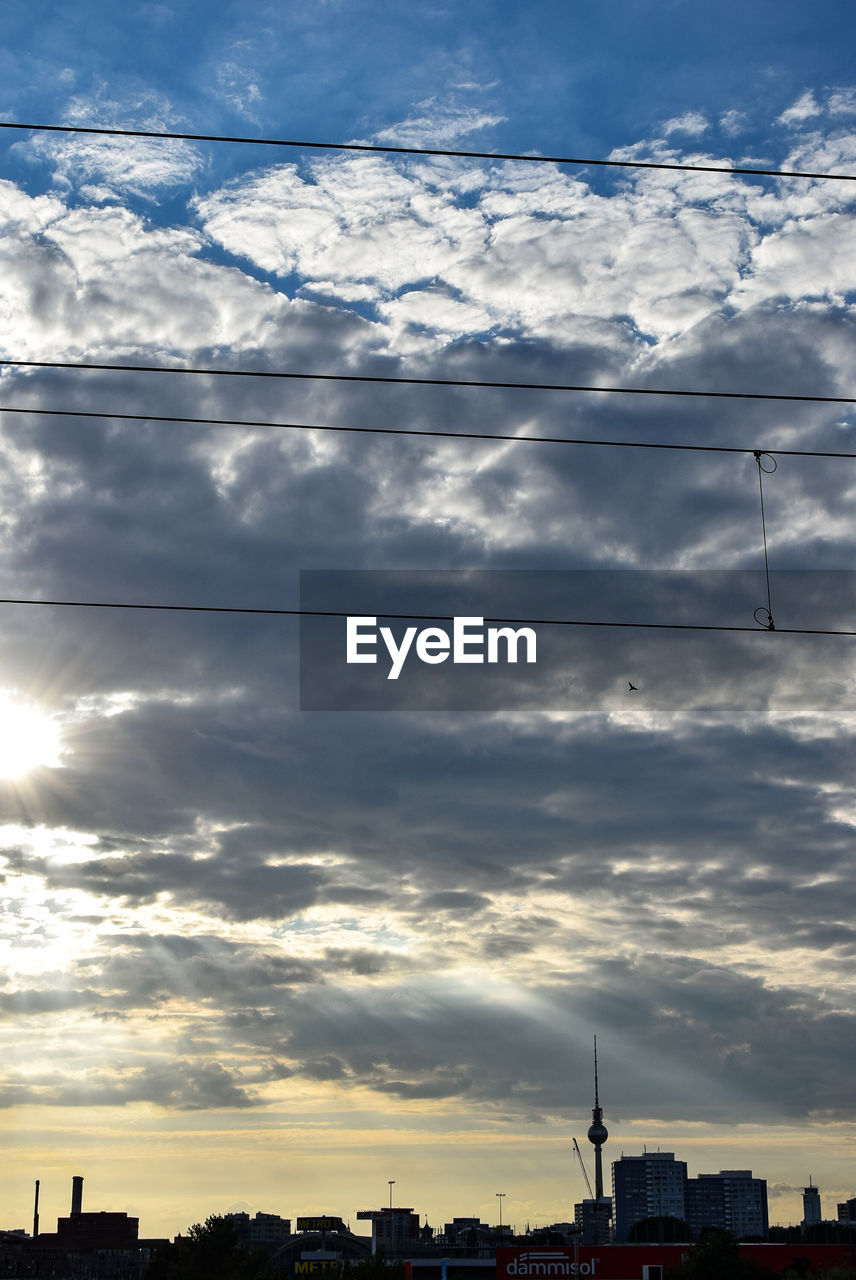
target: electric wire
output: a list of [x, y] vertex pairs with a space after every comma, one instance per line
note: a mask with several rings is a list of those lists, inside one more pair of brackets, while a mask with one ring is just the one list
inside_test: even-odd
[[[48, 600], [32, 598], [0, 598], [0, 605], [11, 605], [103, 609], [295, 617], [342, 618], [362, 616], [355, 611], [290, 609], [270, 607], [197, 605], [83, 600]], [[489, 624], [658, 630], [760, 634], [758, 627], [727, 624], [706, 624], [643, 622], [611, 620], [538, 618], [483, 617], [482, 621]], [[856, 637], [856, 630], [807, 628], [775, 628], [775, 635], [831, 636]], [[392, 620], [453, 622], [453, 615], [415, 614], [376, 611], [374, 616]]]
[[301, 423], [257, 420], [188, 417], [188, 416], [25, 407], [0, 405], [0, 413], [55, 417], [233, 427], [241, 428], [385, 435], [393, 436], [548, 444], [734, 454], [743, 454], [844, 459], [856, 459], [856, 452], [787, 449], [775, 447], [708, 445], [669, 442], [658, 442], [533, 435], [519, 435], [511, 433], [460, 431], [453, 430]]
[[360, 374], [318, 373], [300, 371], [200, 368], [160, 365], [58, 361], [40, 361], [0, 357], [0, 367], [177, 374], [195, 376], [235, 377], [410, 385], [440, 386], [458, 388], [501, 389], [722, 399], [835, 404], [855, 404], [856, 396], [811, 395], [784, 393], [608, 386], [584, 384], [499, 381]]
[[[730, 166], [694, 165], [666, 162], [595, 159], [350, 143], [317, 142], [97, 127], [0, 122], [2, 128], [46, 132], [230, 143], [310, 149], [498, 160], [793, 178], [856, 180], [856, 174], [779, 170]], [[762, 478], [761, 454], [827, 457], [855, 457], [851, 453], [798, 450], [762, 450], [737, 447], [599, 440], [397, 428], [353, 427], [134, 414], [0, 407], [1, 412], [216, 425], [516, 441], [754, 454], [758, 467], [769, 621], [764, 629], [778, 634], [832, 636], [855, 636], [856, 631], [812, 628], [776, 628], [773, 622]], [[851, 404], [856, 398], [772, 393], [624, 387], [320, 373], [186, 368], [164, 366], [0, 359], [0, 366], [108, 371], [181, 373], [191, 375], [257, 377], [310, 380], [641, 395]], [[52, 607], [335, 618], [352, 616], [344, 612], [252, 607], [188, 605], [131, 602], [2, 598], [0, 604]], [[630, 629], [758, 633], [758, 627], [712, 624], [660, 623], [574, 619], [485, 618], [484, 622], [501, 624]], [[393, 620], [452, 621], [444, 616], [386, 613], [381, 616]]]
[[298, 140], [281, 138], [236, 136], [160, 130], [146, 130], [101, 126], [64, 125], [0, 121], [0, 128], [23, 131], [234, 144], [299, 149], [509, 161], [618, 168], [662, 170], [787, 178], [856, 181], [856, 174], [774, 169], [742, 166], [687, 164], [678, 162], [579, 157], [405, 146], [401, 145]]
[[[417, 385], [672, 396], [848, 404], [856, 402], [856, 398], [772, 393], [531, 383], [341, 374], [247, 370], [201, 369], [164, 366], [0, 359], [0, 366], [134, 372], [161, 372], [211, 376], [233, 376]], [[302, 148], [604, 166], [781, 177], [856, 180], [856, 175], [639, 161], [595, 160], [564, 156], [535, 156], [522, 154], [304, 141], [120, 129], [89, 126], [58, 126], [0, 122], [0, 127], [34, 131], [249, 144]], [[779, 455], [852, 458], [854, 453], [801, 450], [761, 450], [740, 447], [601, 440], [399, 428], [355, 427], [133, 414], [19, 408], [0, 407], [1, 412], [195, 424], [494, 440], [733, 453], [753, 452], [758, 465], [768, 607], [766, 629], [774, 632], [763, 495], [761, 455]], [[39, 605], [67, 607], [306, 616], [348, 617], [344, 612], [217, 606], [174, 605], [95, 601], [54, 601], [2, 598], [0, 604]], [[705, 624], [635, 623], [622, 621], [488, 618], [487, 622], [523, 624], [706, 631], [754, 632], [757, 628]], [[778, 628], [780, 634], [853, 636], [856, 632], [841, 630]], [[451, 621], [434, 615], [383, 614], [389, 619]]]
[[[762, 479], [762, 456], [769, 457], [773, 464], [769, 472], [776, 471], [775, 452], [795, 456], [854, 458], [856, 454], [800, 450], [763, 450], [732, 446], [716, 446], [653, 442], [613, 441], [560, 437], [537, 437], [490, 433], [461, 432], [421, 429], [321, 425], [220, 419], [207, 419], [153, 415], [26, 408], [0, 406], [0, 412], [18, 413], [34, 415], [129, 421], [167, 422], [196, 425], [288, 429], [303, 431], [323, 431], [459, 439], [558, 444], [744, 454], [752, 452], [758, 466], [761, 515], [767, 598], [767, 609], [759, 608], [754, 611], [755, 622], [769, 630], [776, 630], [772, 612], [771, 589]], [[766, 614], [766, 621], [759, 617], [759, 613]]]

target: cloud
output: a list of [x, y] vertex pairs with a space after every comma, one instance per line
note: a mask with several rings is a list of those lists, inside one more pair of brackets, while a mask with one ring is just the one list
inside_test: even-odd
[[[317, 847], [341, 845], [337, 859], [313, 866], [313, 913], [294, 899], [303, 954], [289, 956], [249, 941], [238, 949], [216, 938], [224, 920], [276, 918], [282, 910], [268, 877], [293, 869], [264, 870], [252, 859], [269, 845], [264, 830], [228, 844], [229, 874], [221, 858], [134, 854], [53, 866], [41, 859], [10, 855], [7, 873], [43, 877], [51, 896], [83, 890], [140, 905], [160, 891], [160, 911], [170, 911], [208, 931], [196, 938], [103, 938], [104, 963], [89, 950], [71, 1006], [78, 1007], [104, 984], [95, 1009], [169, 1008], [175, 1000], [218, 1012], [217, 1042], [240, 1058], [275, 1055], [288, 1070], [402, 1097], [449, 1097], [543, 1113], [561, 1104], [549, 1064], [572, 1033], [557, 1030], [598, 1024], [607, 1039], [632, 1039], [652, 1060], [638, 1085], [620, 1075], [614, 1081], [621, 1104], [668, 1116], [686, 1115], [716, 1042], [722, 1079], [704, 1115], [721, 1119], [742, 1095], [761, 1105], [749, 1083], [764, 1081], [765, 1105], [794, 1115], [806, 1107], [835, 1112], [835, 1063], [843, 1063], [851, 1017], [803, 989], [788, 991], [740, 972], [741, 961], [779, 968], [783, 948], [799, 955], [807, 984], [817, 959], [819, 982], [852, 951], [848, 905], [850, 831], [824, 813], [824, 790], [838, 746], [834, 741], [796, 752], [768, 735], [732, 734], [728, 750], [713, 737], [649, 735], [643, 755], [633, 741], [566, 737], [559, 759], [547, 726], [516, 739], [498, 724], [474, 752], [470, 733], [459, 730], [470, 766], [454, 786], [445, 767], [453, 741], [445, 730], [431, 753], [416, 721], [409, 739], [389, 729], [387, 758], [374, 749], [347, 789], [329, 782], [342, 776], [342, 763], [327, 753], [326, 806], [336, 823], [319, 823], [320, 797], [303, 797]], [[829, 1086], [802, 1095], [797, 1074], [780, 1066], [796, 1053], [771, 1037], [780, 1023], [805, 1044], [828, 1040]], [[457, 964], [486, 975], [498, 954], [515, 965], [517, 976], [474, 1023], [475, 989], [455, 980]], [[387, 951], [352, 955], [342, 941], [356, 928], [364, 939], [393, 931], [406, 962]], [[346, 852], [375, 890], [363, 901], [346, 889], [326, 911], [323, 884], [346, 884], [353, 873]], [[409, 803], [379, 810], [371, 778], [383, 777], [389, 798], [406, 787]], [[659, 1053], [683, 1064], [654, 1086]], [[818, 884], [806, 879], [805, 839], [813, 840]], [[411, 885], [436, 885], [414, 916]], [[374, 991], [339, 984], [348, 973], [377, 985]], [[432, 798], [442, 777], [445, 817], [440, 822]], [[519, 1051], [505, 1044], [504, 1025], [516, 1025]], [[50, 1009], [50, 997], [25, 998], [31, 1011]], [[341, 742], [342, 759], [353, 758], [354, 738]], [[789, 769], [786, 778], [770, 781], [770, 768]], [[611, 965], [603, 957], [603, 938], [610, 938]], [[442, 943], [433, 926], [443, 911]], [[395, 771], [393, 752], [410, 764]], [[489, 814], [490, 848], [483, 848]]]
[[788, 108], [778, 117], [778, 122], [787, 125], [800, 124], [806, 120], [821, 114], [822, 109], [816, 101], [813, 91], [807, 90]]
[[406, 119], [376, 133], [374, 139], [377, 143], [390, 145], [414, 147], [439, 147], [448, 148], [474, 133], [504, 122], [506, 116], [463, 105], [454, 100], [442, 101], [433, 96], [417, 104]]
[[828, 97], [827, 110], [831, 116], [852, 116], [856, 111], [856, 92], [851, 88], [833, 91]]
[[662, 127], [666, 137], [676, 132], [694, 135], [700, 134], [708, 129], [709, 125], [703, 114], [696, 112], [686, 112], [680, 116], [672, 118], [665, 122]]
[[[459, 167], [457, 183], [447, 164], [399, 165], [372, 156], [315, 160], [305, 176], [293, 165], [278, 166], [195, 201], [205, 232], [231, 252], [283, 277], [296, 272], [304, 290], [374, 306], [392, 351], [428, 351], [484, 333], [554, 341], [570, 347], [587, 340], [661, 344], [740, 303], [744, 293], [804, 297], [807, 277], [817, 266], [805, 257], [805, 275], [784, 277], [773, 268], [775, 241], [786, 231], [825, 240], [822, 252], [829, 290], [843, 295], [853, 286], [848, 274], [847, 217], [839, 218], [841, 193], [828, 190], [760, 194], [756, 187], [710, 175], [646, 174], [634, 177], [627, 194], [597, 195], [582, 179], [505, 164], [479, 170]], [[842, 141], [839, 156], [813, 154], [811, 163], [844, 163], [853, 139]], [[807, 155], [793, 155], [789, 163], [809, 164]]]
[[[13, 355], [33, 358], [86, 353], [139, 351], [141, 341], [170, 351], [192, 344], [253, 345], [260, 338], [260, 326], [274, 325], [285, 300], [251, 280], [199, 261], [200, 237], [189, 229], [147, 228], [139, 216], [115, 205], [96, 210], [64, 208], [45, 196], [31, 201], [6, 182], [0, 191], [0, 214], [9, 232], [4, 249], [3, 305], [16, 340]], [[214, 288], [215, 278], [224, 289]]]
[[82, 186], [99, 201], [110, 201], [118, 192], [153, 198], [172, 187], [189, 184], [203, 166], [202, 154], [190, 143], [167, 139], [138, 139], [76, 136], [71, 140], [60, 140], [40, 135], [27, 145], [31, 157], [49, 161], [53, 165], [56, 179], [66, 185]]
[[145, 1102], [180, 1111], [223, 1109], [232, 1110], [252, 1107], [258, 1098], [238, 1084], [233, 1074], [216, 1062], [204, 1063], [176, 1060], [167, 1064], [160, 1064], [137, 1070], [99, 1073], [81, 1084], [71, 1079], [45, 1078], [28, 1085], [14, 1085], [1, 1096], [3, 1105], [14, 1106], [23, 1103], [62, 1107], [123, 1106], [133, 1103]]
[[[845, 987], [854, 949], [851, 641], [789, 635], [785, 627], [852, 626], [852, 583], [822, 575], [853, 563], [852, 480], [848, 461], [788, 456], [764, 485], [778, 633], [689, 635], [558, 628], [543, 637], [557, 674], [541, 709], [523, 709], [515, 692], [501, 712], [300, 713], [297, 624], [283, 617], [6, 608], [0, 640], [4, 681], [57, 715], [67, 766], [2, 786], [5, 916], [14, 926], [1, 1002], [11, 1102], [150, 1104], [172, 1110], [300, 1108], [303, 1088], [391, 1108], [441, 1105], [461, 1123], [541, 1122], [588, 1103], [590, 1032], [599, 1029], [615, 1117], [776, 1122], [841, 1117], [852, 1058], [853, 1012]], [[15, 354], [275, 371], [848, 396], [854, 387], [850, 194], [831, 183], [752, 183], [710, 174], [638, 173], [602, 180], [545, 166], [337, 157], [269, 166], [200, 188], [186, 223], [142, 216], [127, 193], [100, 206], [3, 183], [3, 307]], [[296, 608], [299, 569], [403, 569], [415, 592], [424, 569], [525, 569], [532, 584], [520, 608], [537, 605], [536, 570], [598, 569], [615, 584], [551, 596], [555, 616], [694, 618], [697, 607], [747, 627], [765, 591], [755, 448], [848, 451], [848, 406], [548, 393], [452, 386], [4, 370], [4, 405], [150, 413], [147, 422], [2, 414], [5, 596]], [[741, 455], [177, 425], [169, 415], [740, 447]], [[845, 134], [800, 137], [806, 162], [849, 164], [854, 140]], [[115, 182], [79, 152], [68, 181]], [[640, 141], [637, 154], [681, 158], [670, 143]], [[672, 578], [638, 573], [663, 568], [693, 577], [689, 599]], [[487, 125], [462, 109], [443, 129]]]
[[[95, 202], [115, 200], [119, 195], [133, 195], [150, 200], [177, 186], [186, 186], [206, 167], [203, 153], [193, 143], [177, 139], [112, 137], [81, 134], [37, 133], [25, 141], [15, 144], [14, 151], [29, 162], [44, 161], [52, 167], [55, 182], [64, 188], [81, 188]], [[122, 101], [109, 97], [102, 85], [93, 95], [73, 97], [65, 110], [65, 123], [72, 126], [167, 131], [182, 128], [171, 105], [162, 95], [146, 89], [131, 95]]]
[[746, 127], [748, 123], [748, 119], [745, 113], [733, 108], [725, 112], [720, 118], [719, 123], [724, 132], [730, 136], [734, 136], [743, 131]]

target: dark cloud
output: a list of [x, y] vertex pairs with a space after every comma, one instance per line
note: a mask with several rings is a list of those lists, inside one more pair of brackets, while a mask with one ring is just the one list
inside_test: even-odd
[[55, 990], [33, 989], [4, 993], [0, 998], [0, 1006], [6, 1018], [22, 1016], [26, 1017], [52, 1013], [102, 1003], [102, 995], [94, 990]]
[[478, 912], [490, 905], [490, 899], [482, 895], [475, 894], [460, 890], [448, 890], [431, 894], [424, 899], [420, 905], [420, 910], [426, 912], [464, 912], [471, 914]]
[[12, 1106], [27, 1102], [51, 1106], [122, 1106], [134, 1102], [148, 1102], [182, 1111], [217, 1109], [241, 1109], [253, 1106], [259, 1099], [237, 1082], [236, 1076], [217, 1062], [185, 1061], [177, 1059], [167, 1064], [157, 1064], [128, 1072], [121, 1069], [93, 1073], [85, 1085], [77, 1084], [69, 1080], [47, 1080], [28, 1086], [15, 1086], [3, 1091], [4, 1105]]
[[[508, 994], [488, 1005], [475, 1005], [471, 994], [452, 995], [419, 979], [398, 987], [387, 982], [378, 993], [338, 993], [333, 987], [283, 994], [272, 1013], [246, 1013], [225, 1023], [223, 1035], [252, 1046], [256, 1055], [278, 1054], [292, 1069], [313, 1079], [349, 1079], [401, 1097], [459, 1097], [476, 1104], [515, 1105], [522, 1114], [546, 1116], [584, 1107], [589, 1087], [589, 1062], [577, 1028], [597, 1025], [607, 1065], [601, 1082], [617, 1129], [639, 1108], [663, 1118], [726, 1122], [736, 1106], [749, 1106], [754, 1119], [792, 1118], [846, 1119], [847, 1111], [837, 1087], [852, 1052], [854, 1019], [806, 988], [777, 989], [732, 967], [689, 957], [640, 958], [591, 960], [566, 981], [541, 986], [537, 1006]], [[557, 1075], [555, 1062], [566, 1062], [566, 1070]]]

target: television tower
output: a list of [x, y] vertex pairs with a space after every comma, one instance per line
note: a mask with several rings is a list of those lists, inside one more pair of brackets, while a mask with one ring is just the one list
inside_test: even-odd
[[603, 1197], [602, 1146], [608, 1138], [608, 1131], [602, 1120], [602, 1110], [599, 1104], [598, 1087], [597, 1047], [595, 1035], [594, 1040], [594, 1069], [595, 1103], [592, 1113], [593, 1118], [587, 1134], [588, 1140], [595, 1146], [595, 1201], [600, 1201]]

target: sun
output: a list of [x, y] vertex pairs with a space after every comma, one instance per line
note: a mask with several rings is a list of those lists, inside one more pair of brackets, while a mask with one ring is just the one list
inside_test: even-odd
[[35, 705], [7, 692], [0, 691], [0, 779], [16, 779], [39, 767], [62, 768], [61, 754], [62, 748], [59, 728], [54, 719]]

